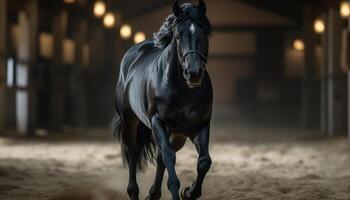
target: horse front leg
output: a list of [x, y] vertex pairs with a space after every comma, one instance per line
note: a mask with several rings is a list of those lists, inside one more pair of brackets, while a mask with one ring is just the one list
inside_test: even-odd
[[197, 135], [193, 138], [191, 138], [191, 139], [194, 144], [199, 155], [199, 157], [197, 163], [197, 177], [191, 187], [185, 188], [182, 192], [181, 196], [183, 200], [194, 200], [200, 197], [202, 193], [202, 185], [205, 177], [212, 163], [211, 156], [210, 158], [209, 151], [209, 139], [210, 131], [209, 124], [201, 128]]
[[171, 146], [170, 142], [170, 138], [171, 134], [166, 124], [156, 115], [152, 118], [152, 129], [156, 137], [157, 144], [160, 150], [160, 152], [162, 156], [162, 160], [168, 172], [168, 180], [167, 184], [168, 188], [171, 193], [172, 197], [173, 200], [180, 200], [179, 194], [180, 182], [176, 174], [175, 167], [176, 158], [175, 151]]
[[[161, 191], [162, 181], [165, 169], [165, 166], [163, 162], [162, 155], [159, 151], [158, 153], [157, 160], [157, 167], [155, 179], [153, 184], [149, 191], [149, 195], [144, 199], [147, 200], [159, 200], [161, 197]], [[171, 146], [176, 152], [180, 150], [184, 145], [186, 143], [186, 139], [188, 138], [181, 136], [172, 134], [170, 141]]]

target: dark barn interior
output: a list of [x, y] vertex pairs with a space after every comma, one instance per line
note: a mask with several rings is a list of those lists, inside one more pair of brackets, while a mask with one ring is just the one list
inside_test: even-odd
[[[322, 199], [341, 200], [350, 199], [350, 147], [348, 137], [350, 133], [350, 42], [350, 0], [206, 0], [208, 17], [213, 27], [213, 34], [210, 39], [207, 69], [213, 83], [214, 102], [210, 148], [213, 164], [204, 183], [202, 199], [255, 200], [299, 199], [316, 200]], [[126, 188], [128, 179], [127, 170], [123, 167], [119, 145], [109, 129], [109, 124], [114, 114], [114, 91], [118, 76], [120, 63], [124, 54], [132, 45], [152, 38], [171, 11], [173, 0], [0, 0], [0, 199], [109, 200], [127, 199]], [[190, 185], [195, 175], [197, 155], [189, 141], [178, 154], [176, 167], [182, 186]], [[149, 169], [138, 175], [141, 198], [145, 197], [153, 180], [155, 168], [151, 164]], [[162, 199], [170, 199], [170, 195], [164, 183]], [[181, 2], [198, 3], [190, 0]]]

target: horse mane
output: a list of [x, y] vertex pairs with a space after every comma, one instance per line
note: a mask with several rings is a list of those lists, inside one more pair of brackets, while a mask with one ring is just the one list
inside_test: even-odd
[[159, 48], [163, 49], [167, 47], [170, 43], [173, 37], [173, 28], [176, 24], [180, 24], [184, 22], [189, 19], [190, 19], [195, 23], [199, 25], [203, 28], [207, 35], [211, 35], [212, 31], [212, 27], [208, 19], [205, 15], [196, 13], [191, 13], [190, 10], [191, 8], [195, 7], [194, 5], [189, 3], [184, 3], [181, 7], [183, 11], [181, 15], [177, 17], [173, 14], [171, 14], [166, 18], [164, 22], [161, 26], [159, 31], [153, 34], [153, 37], [154, 45]]
[[159, 31], [153, 34], [153, 38], [155, 46], [162, 49], [166, 47], [171, 42], [173, 35], [173, 33], [172, 28], [176, 17], [174, 16], [176, 15], [171, 14], [166, 18], [164, 22], [161, 26]]

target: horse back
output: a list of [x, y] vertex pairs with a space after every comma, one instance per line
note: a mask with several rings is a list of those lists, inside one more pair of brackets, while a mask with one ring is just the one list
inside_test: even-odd
[[[144, 58], [150, 55], [157, 53], [161, 51], [160, 49], [154, 46], [154, 42], [152, 41], [145, 41], [131, 47], [125, 54], [121, 62], [119, 78], [119, 81], [121, 81], [125, 82], [128, 76], [132, 70], [136, 67], [140, 66], [140, 61], [144, 60]], [[143, 64], [141, 64], [145, 67], [147, 66]]]

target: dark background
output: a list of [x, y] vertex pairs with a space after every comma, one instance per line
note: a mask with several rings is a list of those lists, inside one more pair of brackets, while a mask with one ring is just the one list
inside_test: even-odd
[[[347, 66], [342, 64], [341, 59], [346, 60], [345, 44], [343, 36], [346, 30], [346, 19], [340, 16], [340, 1], [323, 1], [231, 0], [207, 0], [208, 16], [214, 28], [214, 33], [211, 40], [208, 69], [213, 82], [215, 94], [215, 102], [214, 117], [219, 121], [223, 119], [236, 123], [244, 123], [252, 125], [283, 126], [309, 128], [329, 134], [345, 134], [347, 130]], [[137, 0], [121, 1], [106, 0], [107, 11], [116, 14], [116, 24], [111, 28], [104, 28], [102, 18], [96, 18], [93, 13], [94, 0], [76, 0], [72, 2], [60, 0], [12, 0], [2, 4], [1, 48], [2, 90], [1, 126], [3, 130], [17, 130], [24, 133], [33, 133], [37, 129], [60, 130], [64, 127], [107, 127], [114, 111], [113, 104], [114, 88], [121, 58], [126, 50], [133, 45], [133, 36], [129, 39], [120, 39], [119, 30], [123, 24], [130, 24], [134, 33], [140, 30], [146, 34], [146, 39], [152, 39], [152, 34], [157, 31], [165, 18], [170, 12], [172, 1], [166, 0], [155, 0], [141, 1]], [[322, 19], [327, 29], [320, 35], [314, 31], [314, 23], [316, 19]], [[10, 58], [14, 60], [14, 73], [8, 73], [7, 62]], [[303, 41], [303, 49], [297, 51], [293, 46], [296, 39]], [[14, 84], [5, 86], [9, 79], [14, 80]], [[21, 79], [28, 80], [26, 84], [21, 85]], [[21, 75], [21, 64], [25, 72]]]

